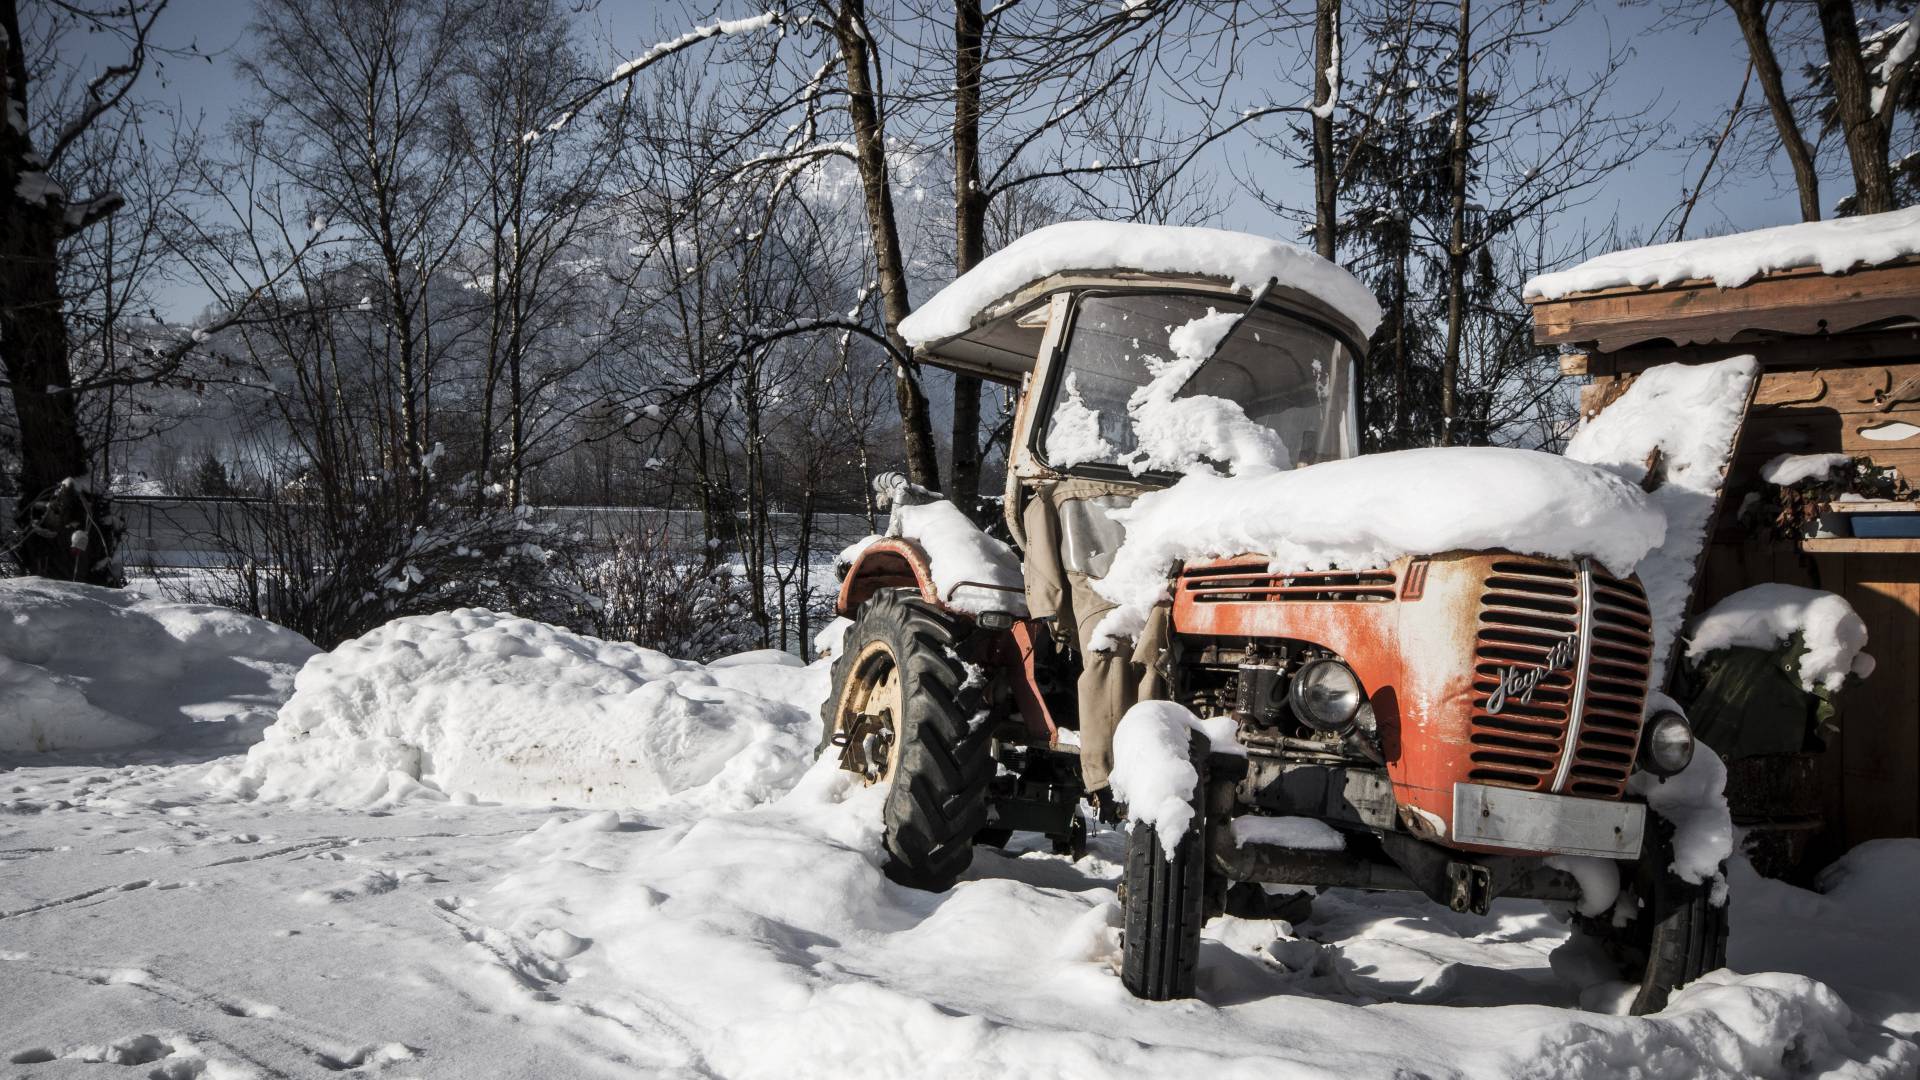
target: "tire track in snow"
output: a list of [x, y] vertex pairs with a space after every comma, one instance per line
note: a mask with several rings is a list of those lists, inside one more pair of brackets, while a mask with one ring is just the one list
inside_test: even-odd
[[347, 838], [330, 837], [291, 845], [265, 852], [236, 856], [203, 864], [196, 868], [202, 869], [255, 862], [296, 853], [313, 853], [348, 846], [350, 842]]
[[[0, 912], [0, 921], [21, 917], [71, 905], [107, 894], [121, 893], [141, 890], [153, 884], [152, 879], [140, 879], [134, 881], [107, 885], [80, 893], [11, 911]], [[116, 897], [107, 896], [103, 903]]]

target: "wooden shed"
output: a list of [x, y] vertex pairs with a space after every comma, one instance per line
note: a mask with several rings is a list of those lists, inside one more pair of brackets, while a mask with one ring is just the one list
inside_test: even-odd
[[1920, 504], [1897, 490], [1859, 501], [1849, 494], [1835, 509], [1867, 515], [1828, 514], [1802, 535], [1761, 528], [1741, 509], [1781, 490], [1762, 477], [1763, 466], [1782, 455], [1845, 454], [1867, 459], [1920, 485], [1920, 255], [1920, 209], [1621, 252], [1527, 283], [1537, 343], [1562, 346], [1562, 370], [1591, 378], [1580, 399], [1586, 416], [1603, 409], [1649, 366], [1754, 356], [1762, 366], [1692, 602], [1695, 613], [1737, 590], [1765, 581], [1804, 585], [1842, 594], [1867, 623], [1876, 671], [1837, 697], [1839, 731], [1823, 753], [1799, 766], [1820, 820], [1806, 819], [1796, 845], [1806, 868], [1816, 867], [1866, 839], [1920, 836], [1920, 513]]

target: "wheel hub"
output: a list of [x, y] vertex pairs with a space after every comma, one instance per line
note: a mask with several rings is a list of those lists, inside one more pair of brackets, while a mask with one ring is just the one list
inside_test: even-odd
[[861, 777], [868, 786], [889, 780], [897, 763], [899, 748], [898, 731], [903, 699], [899, 668], [891, 649], [883, 641], [869, 644], [857, 658], [837, 715], [833, 744], [840, 748], [840, 767]]

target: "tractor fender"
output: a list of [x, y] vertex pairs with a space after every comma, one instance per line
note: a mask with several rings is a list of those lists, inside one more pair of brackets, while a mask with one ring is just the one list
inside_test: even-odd
[[[914, 588], [924, 602], [972, 626], [976, 616], [949, 604], [940, 596], [925, 550], [912, 539], [883, 536], [862, 548], [843, 572], [835, 612], [850, 619], [861, 604], [881, 589]], [[1055, 744], [1058, 727], [1042, 694], [1038, 669], [1038, 635], [1046, 633], [1037, 622], [1022, 618], [1008, 629], [991, 631], [968, 646], [971, 655], [1008, 680], [1012, 704], [1034, 744], [1046, 746]]]
[[915, 540], [899, 537], [882, 537], [868, 544], [857, 553], [843, 574], [836, 603], [836, 614], [850, 618], [861, 604], [880, 589], [912, 588], [918, 591], [923, 601], [945, 612], [971, 620], [970, 614], [953, 609], [940, 595], [932, 574], [927, 553]]

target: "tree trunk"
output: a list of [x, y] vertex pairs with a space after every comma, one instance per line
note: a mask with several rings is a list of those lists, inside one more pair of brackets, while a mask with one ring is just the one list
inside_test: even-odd
[[1795, 177], [1803, 221], [1815, 221], [1821, 218], [1819, 180], [1811, 150], [1803, 138], [1784, 87], [1783, 75], [1770, 42], [1762, 0], [1726, 0], [1736, 15], [1783, 147], [1787, 155]]
[[[890, 187], [883, 125], [873, 81], [863, 0], [843, 0], [835, 10], [835, 31], [842, 53], [857, 160], [882, 303], [882, 313], [888, 340], [903, 358], [911, 355], [897, 328], [910, 312], [910, 301]], [[905, 358], [895, 363], [896, 402], [901, 416], [907, 474], [912, 482], [930, 488], [939, 488], [937, 457], [926, 396], [919, 381], [917, 365]]]
[[[0, 351], [18, 422], [21, 461], [15, 517], [21, 533], [14, 555], [28, 574], [105, 585], [119, 584], [113, 557], [120, 529], [103, 492], [96, 495], [70, 368], [69, 344], [58, 280], [58, 243], [67, 230], [86, 223], [69, 220], [69, 200], [50, 185], [24, 124], [0, 124]], [[28, 75], [15, 0], [0, 0], [0, 26], [6, 51], [0, 94], [18, 118], [28, 116]]]
[[1468, 118], [1471, 29], [1469, 0], [1460, 0], [1456, 48], [1456, 96], [1450, 156], [1450, 211], [1451, 223], [1447, 263], [1447, 332], [1442, 368], [1440, 445], [1453, 445], [1458, 417], [1458, 378], [1465, 308], [1466, 228], [1466, 203], [1468, 168]]
[[1312, 122], [1312, 166], [1315, 194], [1314, 248], [1320, 256], [1330, 261], [1334, 259], [1337, 245], [1337, 165], [1334, 159], [1333, 134], [1333, 105], [1338, 86], [1340, 0], [1317, 0], [1315, 21], [1315, 47], [1314, 110]]
[[[953, 143], [955, 174], [955, 230], [956, 276], [968, 272], [984, 257], [987, 198], [980, 185], [979, 131], [984, 18], [980, 0], [955, 0], [955, 103]], [[952, 473], [951, 496], [961, 510], [977, 521], [980, 515], [980, 449], [979, 442], [981, 379], [973, 375], [955, 374], [951, 434]]]
[[1392, 316], [1394, 320], [1394, 406], [1393, 449], [1406, 449], [1410, 443], [1411, 407], [1409, 388], [1409, 354], [1406, 334], [1408, 299], [1408, 247], [1404, 240], [1399, 245], [1393, 264]]
[[1855, 212], [1862, 214], [1882, 213], [1896, 209], [1889, 160], [1890, 131], [1875, 114], [1871, 99], [1871, 78], [1861, 54], [1861, 43], [1852, 0], [1818, 0], [1817, 8], [1828, 55], [1829, 69], [1834, 89], [1834, 101], [1855, 180]]
[[[1312, 123], [1312, 168], [1315, 192], [1315, 222], [1313, 232], [1315, 250], [1323, 258], [1332, 261], [1336, 259], [1339, 167], [1335, 159], [1333, 115], [1339, 92], [1341, 0], [1318, 0], [1316, 5], [1314, 103]], [[1363, 353], [1355, 362], [1357, 436], [1365, 433], [1367, 421], [1367, 359]]]

